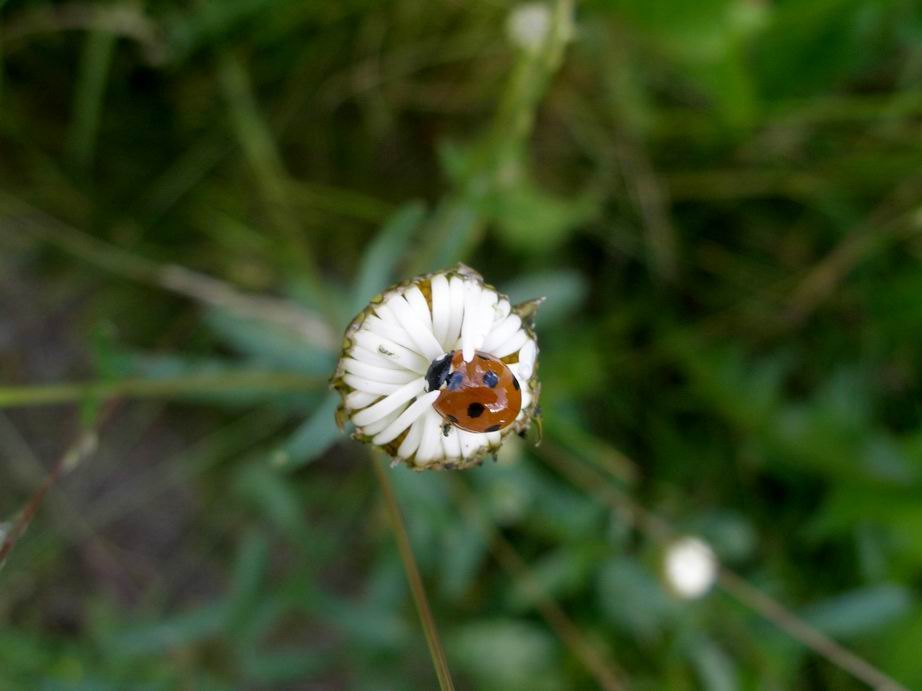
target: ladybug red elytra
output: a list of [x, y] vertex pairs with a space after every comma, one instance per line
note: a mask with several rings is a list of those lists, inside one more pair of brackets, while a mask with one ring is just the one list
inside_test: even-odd
[[510, 425], [516, 418], [521, 408], [521, 391], [520, 384], [507, 365], [494, 356], [478, 351], [470, 362], [463, 362], [462, 352], [458, 349], [432, 362], [426, 376], [429, 391], [442, 390], [433, 406], [448, 423], [469, 432], [482, 433], [498, 431]]

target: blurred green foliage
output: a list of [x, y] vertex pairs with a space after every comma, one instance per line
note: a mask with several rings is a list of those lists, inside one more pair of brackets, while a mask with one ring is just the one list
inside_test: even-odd
[[[549, 297], [538, 319], [546, 444], [508, 443], [498, 463], [458, 475], [391, 472], [459, 688], [509, 691], [592, 688], [591, 674], [543, 618], [534, 590], [489, 551], [494, 538], [468, 512], [468, 496], [525, 558], [542, 593], [553, 598], [638, 689], [857, 689], [863, 686], [719, 590], [691, 603], [674, 597], [660, 581], [661, 546], [628, 509], [612, 511], [543, 463], [547, 454], [609, 470], [613, 484], [684, 532], [703, 536], [728, 566], [910, 688], [922, 688], [922, 348], [922, 8], [912, 0], [590, 0], [578, 4], [571, 40], [534, 53], [513, 46], [504, 30], [512, 4], [501, 2], [238, 0], [0, 4], [0, 391], [26, 403], [42, 383], [155, 379], [168, 400], [123, 403], [101, 427], [100, 448], [61, 482], [0, 573], [0, 689], [434, 689], [434, 675], [364, 449], [338, 435], [323, 383], [335, 364], [335, 337], [365, 300], [392, 281], [464, 260], [516, 298]], [[58, 394], [73, 405], [0, 411], [0, 522], [11, 520], [80, 428], [100, 421], [101, 401], [81, 391]], [[240, 374], [273, 375], [236, 392], [193, 385]], [[301, 331], [285, 327], [294, 305], [315, 320]], [[245, 294], [285, 300], [244, 305], [235, 298]]]

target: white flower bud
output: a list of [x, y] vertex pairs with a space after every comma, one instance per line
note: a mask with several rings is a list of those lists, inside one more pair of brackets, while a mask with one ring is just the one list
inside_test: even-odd
[[550, 8], [543, 2], [531, 2], [517, 6], [508, 16], [506, 29], [509, 40], [517, 47], [528, 52], [537, 52], [546, 42], [551, 26], [552, 16]]
[[715, 583], [718, 572], [718, 564], [716, 556], [709, 545], [697, 537], [684, 537], [672, 543], [666, 550], [664, 561], [665, 579], [672, 590], [680, 597], [691, 599], [700, 597], [707, 593]]

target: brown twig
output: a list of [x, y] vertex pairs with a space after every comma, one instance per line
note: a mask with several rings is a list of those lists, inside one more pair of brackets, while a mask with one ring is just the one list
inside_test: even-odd
[[54, 464], [42, 482], [13, 521], [11, 526], [4, 536], [0, 545], [0, 569], [2, 569], [12, 551], [29, 526], [41, 507], [47, 494], [62, 476], [74, 469], [83, 459], [95, 450], [99, 430], [115, 410], [117, 403], [113, 401], [99, 412], [94, 428], [81, 431], [75, 440]]

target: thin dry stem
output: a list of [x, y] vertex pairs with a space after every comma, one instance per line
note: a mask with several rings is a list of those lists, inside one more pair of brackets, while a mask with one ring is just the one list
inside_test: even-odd
[[39, 486], [13, 521], [8, 531], [6, 531], [0, 544], [0, 569], [2, 569], [12, 551], [29, 526], [41, 507], [47, 494], [62, 476], [74, 469], [84, 457], [95, 451], [98, 431], [115, 410], [117, 403], [113, 402], [101, 411], [97, 418], [95, 426], [91, 429], [81, 431], [65, 452], [60, 456]]
[[157, 287], [191, 299], [201, 304], [226, 310], [244, 318], [262, 321], [294, 334], [309, 344], [322, 349], [331, 350], [338, 341], [338, 336], [323, 317], [285, 299], [248, 294], [221, 280], [174, 264], [160, 264], [132, 254], [83, 232], [9, 195], [0, 192], [0, 232], [24, 234], [54, 246], [93, 265], [125, 278]]
[[315, 391], [324, 387], [326, 383], [323, 379], [303, 375], [275, 372], [227, 372], [214, 375], [197, 375], [158, 379], [129, 379], [15, 387], [0, 387], [0, 408], [52, 405], [97, 399], [108, 400], [116, 398], [162, 398], [235, 392], [270, 392], [274, 393]]
[[[816, 629], [789, 609], [728, 568], [721, 566], [718, 583], [723, 590], [747, 607], [758, 613], [794, 639], [831, 663], [878, 691], [908, 691], [908, 689], [865, 660]], [[660, 542], [668, 542], [677, 537], [677, 533], [666, 520], [641, 505], [630, 496], [615, 486], [601, 473], [585, 464], [572, 462], [564, 453], [559, 453], [550, 443], [541, 447], [541, 457], [562, 475], [591, 495], [610, 505], [614, 510], [630, 512], [639, 529]]]
[[441, 691], [454, 691], [454, 687], [448, 667], [447, 660], [429, 604], [425, 589], [413, 552], [409, 538], [388, 473], [381, 464], [379, 459], [372, 455], [371, 462], [379, 482], [398, 548], [420, 619]]

